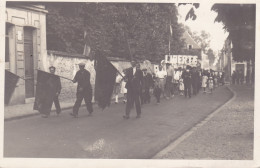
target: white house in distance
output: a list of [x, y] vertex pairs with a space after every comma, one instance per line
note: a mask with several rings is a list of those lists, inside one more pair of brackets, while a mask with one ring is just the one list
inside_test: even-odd
[[9, 105], [19, 104], [24, 103], [28, 101], [34, 97], [37, 72], [37, 68], [42, 67], [41, 62], [43, 55], [46, 55], [46, 15], [47, 11], [43, 5], [38, 5], [31, 3], [7, 2], [6, 4], [5, 19], [6, 23], [5, 36], [5, 69], [25, 79], [23, 80], [19, 79], [18, 85], [15, 90], [10, 101]]
[[202, 63], [204, 63], [206, 58], [202, 57], [204, 56], [201, 51], [201, 47], [197, 44], [187, 31], [185, 31], [182, 38], [183, 38], [185, 42], [185, 46], [182, 50], [180, 54], [176, 55], [165, 55], [165, 63], [170, 63], [176, 68], [180, 67], [184, 67], [187, 65], [189, 65], [193, 67], [202, 66], [201, 62]]

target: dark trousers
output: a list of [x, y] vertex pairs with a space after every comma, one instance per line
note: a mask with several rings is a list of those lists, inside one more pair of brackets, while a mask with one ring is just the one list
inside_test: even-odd
[[78, 114], [79, 107], [81, 106], [81, 103], [83, 99], [84, 99], [88, 112], [91, 113], [93, 112], [92, 102], [91, 101], [92, 97], [91, 95], [90, 97], [91, 93], [90, 94], [85, 92], [77, 92], [76, 94], [76, 98], [77, 98], [75, 103], [73, 107], [73, 112], [74, 114]]
[[56, 110], [57, 111], [55, 112], [59, 114], [61, 111], [60, 105], [59, 101], [58, 96], [55, 96], [53, 100]]
[[150, 103], [150, 98], [151, 98], [149, 90], [149, 88], [145, 88], [144, 92], [142, 94], [142, 104], [149, 103]]
[[159, 103], [160, 103], [161, 89], [159, 87], [155, 87], [154, 90], [154, 94], [156, 98], [158, 104]]
[[172, 76], [168, 76], [166, 77], [165, 92], [166, 96], [169, 97], [171, 96], [172, 86], [173, 85], [172, 82]]
[[129, 92], [128, 90], [127, 95], [126, 111], [126, 115], [128, 118], [131, 110], [131, 109], [133, 106], [135, 104], [137, 115], [138, 116], [142, 115], [141, 114], [141, 109], [140, 98], [140, 94], [131, 92], [131, 91]]
[[197, 87], [198, 83], [199, 82], [195, 81], [191, 83], [193, 84], [192, 85], [193, 95], [196, 95], [198, 92], [198, 85]]
[[187, 92], [190, 98], [191, 96], [191, 83], [186, 82], [188, 83], [184, 83], [184, 92], [186, 98], [187, 96]]

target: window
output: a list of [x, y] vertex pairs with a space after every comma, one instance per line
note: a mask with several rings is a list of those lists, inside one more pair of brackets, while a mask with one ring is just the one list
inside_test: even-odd
[[188, 45], [188, 49], [192, 49], [192, 45]]

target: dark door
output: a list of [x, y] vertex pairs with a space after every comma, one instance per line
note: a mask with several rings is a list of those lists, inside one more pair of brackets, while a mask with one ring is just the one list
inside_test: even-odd
[[34, 65], [33, 48], [33, 29], [29, 28], [24, 28], [24, 52], [25, 70], [25, 94], [26, 98], [29, 98], [34, 97]]

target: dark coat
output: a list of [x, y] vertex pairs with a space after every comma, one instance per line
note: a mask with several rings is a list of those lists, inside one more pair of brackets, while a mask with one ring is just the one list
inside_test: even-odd
[[133, 68], [131, 67], [126, 70], [126, 74], [125, 78], [127, 82], [126, 83], [125, 87], [127, 90], [127, 92], [141, 93], [143, 77], [143, 73], [140, 69], [136, 69], [136, 71], [134, 75], [133, 72]]
[[184, 71], [182, 74], [182, 76], [184, 84], [191, 84], [191, 72]]

